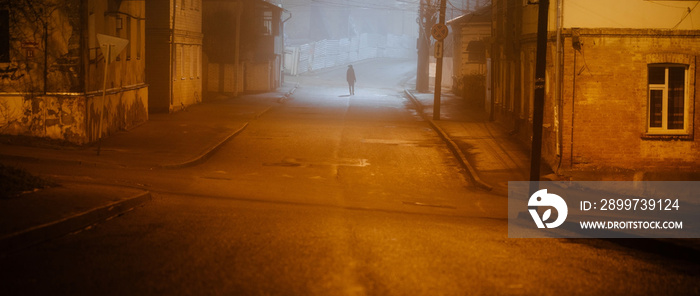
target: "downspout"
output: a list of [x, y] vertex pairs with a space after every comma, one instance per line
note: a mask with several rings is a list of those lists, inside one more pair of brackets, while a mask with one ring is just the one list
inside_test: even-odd
[[291, 11], [284, 9], [283, 8], [283, 12], [289, 13], [289, 17], [283, 20], [282, 23], [283, 24], [287, 21], [291, 19], [292, 18], [292, 14]]
[[243, 79], [239, 79], [242, 71], [239, 69], [240, 65], [240, 48], [241, 44], [240, 39], [240, 32], [241, 18], [242, 12], [244, 5], [242, 1], [238, 1], [238, 7], [235, 18], [236, 18], [235, 38], [234, 61], [235, 80], [234, 83], [234, 97], [238, 95], [238, 91], [242, 86], [238, 85]]
[[48, 76], [48, 24], [48, 20], [42, 19], [43, 23], [44, 36], [43, 40], [44, 46], [44, 61], [43, 78], [44, 82], [43, 89], [43, 95], [46, 96], [48, 91], [47, 92]]
[[282, 46], [281, 44], [282, 49], [282, 53], [280, 59], [281, 63], [280, 68], [280, 86], [284, 85], [285, 80], [284, 82], [285, 54], [286, 49], [285, 42], [285, 35], [284, 31], [285, 23], [292, 18], [292, 13], [288, 10], [287, 10], [283, 8], [283, 13], [287, 12], [290, 16], [283, 20], [282, 21], [280, 25], [280, 31]]
[[170, 112], [174, 104], [174, 93], [175, 69], [176, 66], [175, 39], [176, 17], [177, 13], [177, 0], [173, 0], [172, 11], [172, 20], [170, 36], [170, 43], [171, 47], [170, 52], [170, 63], [169, 92], [169, 96], [170, 104], [168, 108]]
[[561, 167], [563, 156], [563, 140], [562, 121], [563, 117], [562, 113], [563, 109], [562, 104], [562, 83], [563, 77], [561, 69], [563, 64], [562, 62], [563, 58], [562, 30], [563, 6], [563, 0], [556, 0], [557, 2], [556, 38], [556, 48], [555, 71], [555, 102], [557, 102], [556, 110], [557, 114], [556, 118], [557, 122], [556, 126], [557, 132], [557, 152], [559, 160], [556, 172], [558, 174]]
[[573, 170], [573, 166], [574, 162], [573, 160], [574, 154], [573, 150], [574, 148], [574, 133], [575, 115], [576, 83], [577, 69], [576, 65], [577, 61], [577, 53], [578, 49], [574, 48], [573, 66], [572, 77], [572, 88], [571, 111], [571, 117], [570, 140], [570, 156], [569, 154], [570, 159], [569, 168]]
[[89, 65], [89, 37], [87, 32], [89, 32], [89, 26], [88, 21], [89, 17], [88, 6], [84, 1], [81, 1], [80, 6], [80, 22], [81, 26], [80, 35], [80, 40], [79, 53], [81, 64], [80, 63], [79, 77], [82, 77], [79, 81], [80, 85], [78, 87], [79, 91], [86, 95], [88, 91], [87, 86], [89, 71], [88, 63]]

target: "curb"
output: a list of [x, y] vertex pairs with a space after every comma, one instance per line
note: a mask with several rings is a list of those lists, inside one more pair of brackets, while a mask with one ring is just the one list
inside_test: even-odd
[[[164, 169], [176, 169], [188, 167], [203, 163], [205, 161], [226, 143], [246, 129], [250, 122], [245, 122], [242, 126], [227, 136], [222, 140], [216, 144], [211, 147], [201, 154], [189, 160], [180, 163], [170, 164], [166, 164], [157, 166]], [[268, 107], [254, 116], [254, 119], [258, 119], [274, 107], [269, 105]]]
[[280, 103], [284, 103], [289, 100], [292, 99], [291, 96], [296, 90], [296, 89], [301, 85], [297, 82], [295, 86], [289, 91], [279, 98], [277, 102]]
[[286, 102], [292, 99], [291, 97], [297, 89], [298, 87], [299, 89], [299, 82], [297, 82], [297, 84], [290, 90], [277, 100], [278, 101], [276, 102], [281, 104]]
[[0, 238], [0, 257], [4, 256], [8, 253], [26, 248], [33, 245], [77, 231], [95, 223], [117, 216], [132, 210], [137, 206], [151, 200], [151, 193], [147, 190], [132, 197], [68, 217], [7, 235]]
[[443, 129], [438, 126], [432, 119], [427, 118], [423, 112], [424, 107], [408, 89], [404, 89], [405, 93], [417, 108], [419, 113], [423, 119], [429, 122], [431, 126], [446, 143], [451, 152], [455, 155], [458, 161], [468, 174], [470, 178], [478, 188], [480, 188], [489, 191], [493, 189], [493, 187], [481, 180], [476, 169], [470, 164], [467, 158], [458, 146]]
[[[204, 161], [212, 155], [219, 149], [227, 142], [246, 129], [250, 122], [246, 122], [243, 126], [236, 130], [221, 141], [211, 147], [206, 151], [199, 155], [191, 159], [184, 162], [173, 164], [169, 164], [161, 165], [158, 167], [165, 169], [176, 169], [188, 167], [203, 163]], [[258, 115], [256, 115], [256, 118], [268, 111], [272, 107], [268, 107], [267, 109]]]

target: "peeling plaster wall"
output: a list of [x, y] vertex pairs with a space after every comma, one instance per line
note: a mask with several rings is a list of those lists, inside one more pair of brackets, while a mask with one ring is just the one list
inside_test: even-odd
[[11, 135], [24, 135], [62, 140], [82, 144], [86, 142], [85, 125], [85, 98], [65, 96], [28, 97], [24, 96], [5, 96], [0, 99], [0, 133]]
[[[121, 130], [127, 130], [137, 126], [147, 121], [148, 117], [148, 88], [139, 88], [139, 89], [109, 94], [105, 97], [103, 119], [102, 125], [103, 137], [107, 136]], [[86, 137], [90, 143], [99, 139], [99, 121], [100, 109], [102, 106], [102, 97], [98, 95], [85, 98], [87, 102], [87, 108]]]
[[[0, 98], [0, 133], [10, 135], [21, 135], [63, 140], [77, 144], [84, 144], [96, 141], [98, 137], [100, 108], [102, 107], [102, 96], [96, 95], [91, 97], [85, 96], [46, 96], [29, 98], [25, 96], [5, 96]], [[127, 130], [144, 123], [148, 118], [148, 88], [140, 88], [135, 90], [116, 92], [106, 96], [103, 117], [103, 137], [107, 136], [121, 130]]]
[[[28, 1], [33, 7], [14, 7], [10, 14], [10, 31], [11, 63], [0, 63], [0, 134], [31, 136], [61, 140], [79, 144], [86, 144], [97, 140], [104, 70], [104, 58], [94, 37], [98, 32], [130, 40], [128, 46], [108, 68], [107, 91], [103, 125], [104, 135], [136, 126], [148, 120], [148, 88], [145, 82], [145, 1], [91, 0], [87, 1], [73, 0]], [[117, 29], [117, 18], [121, 18], [122, 28]]]

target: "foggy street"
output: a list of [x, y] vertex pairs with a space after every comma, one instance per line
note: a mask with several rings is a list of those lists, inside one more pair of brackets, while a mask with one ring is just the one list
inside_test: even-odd
[[89, 295], [554, 295], [691, 295], [700, 293], [698, 263], [651, 250], [631, 249], [615, 240], [593, 239], [509, 239], [507, 225], [507, 196], [479, 189], [471, 183], [446, 145], [427, 122], [423, 121], [403, 92], [415, 75], [415, 59], [372, 59], [354, 64], [357, 80], [355, 95], [349, 96], [344, 66], [287, 77], [287, 83], [300, 83], [290, 100], [276, 104], [199, 165], [175, 169], [60, 164], [22, 163], [30, 172], [62, 181], [128, 186], [150, 191], [154, 199], [128, 213], [92, 227], [0, 258], [0, 295], [74, 294]]

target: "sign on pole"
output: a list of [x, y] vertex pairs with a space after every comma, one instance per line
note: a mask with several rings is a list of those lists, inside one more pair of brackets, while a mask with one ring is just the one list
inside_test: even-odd
[[[97, 39], [104, 57], [108, 64], [114, 62], [118, 56], [128, 44], [129, 40], [108, 35], [101, 34], [97, 34]], [[111, 48], [111, 54], [109, 53]]]
[[439, 23], [437, 23], [431, 27], [431, 34], [437, 41], [443, 40], [448, 36], [449, 32], [447, 25]]
[[439, 22], [431, 28], [431, 35], [437, 39], [435, 47], [436, 66], [435, 85], [433, 109], [433, 120], [440, 120], [441, 89], [443, 61], [443, 48], [444, 46], [443, 41], [448, 35], [449, 31], [445, 23], [446, 0], [440, 0], [440, 7]]
[[115, 61], [117, 57], [129, 43], [129, 40], [112, 36], [101, 34], [97, 34], [97, 37], [100, 48], [105, 59], [102, 100], [99, 114], [98, 141], [98, 146], [97, 155], [100, 155], [102, 132], [102, 126], [105, 103], [107, 81], [108, 65]]
[[437, 59], [443, 58], [444, 48], [444, 42], [441, 40], [435, 43], [434, 57]]

